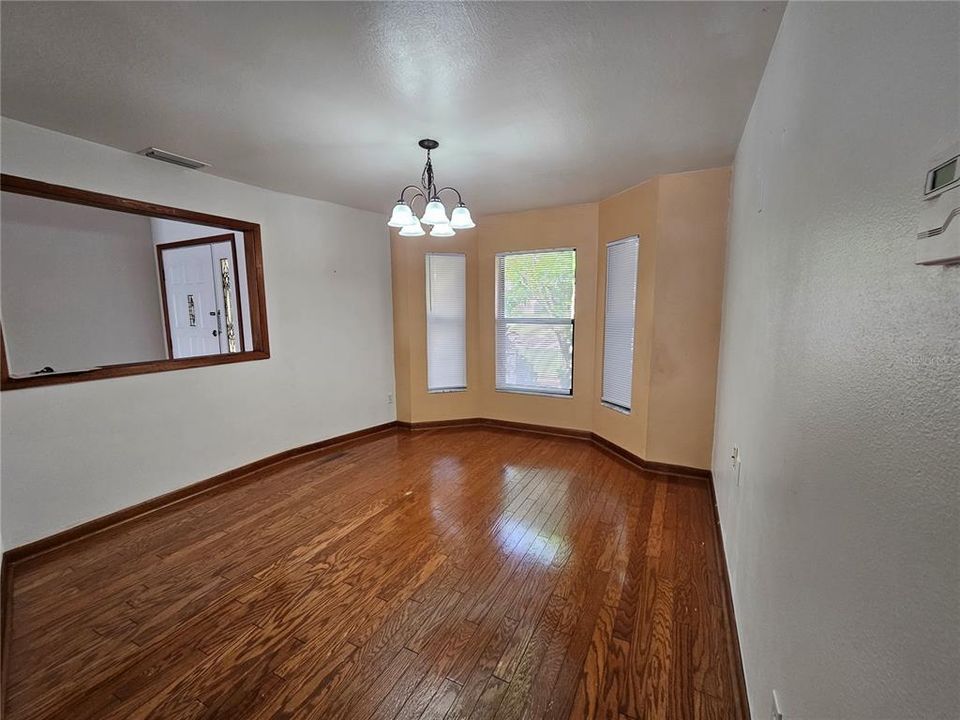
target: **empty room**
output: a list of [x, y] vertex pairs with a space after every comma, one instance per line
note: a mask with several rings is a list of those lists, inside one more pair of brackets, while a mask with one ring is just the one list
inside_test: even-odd
[[4, 2], [0, 9], [0, 717], [12, 720], [539, 720], [960, 720], [960, 2]]

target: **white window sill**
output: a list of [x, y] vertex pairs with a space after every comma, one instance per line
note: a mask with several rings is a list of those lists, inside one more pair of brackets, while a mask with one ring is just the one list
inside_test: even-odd
[[466, 392], [468, 388], [464, 387], [465, 388], [458, 388], [436, 389], [428, 389], [428, 394], [442, 394], [453, 393]]
[[527, 395], [564, 399], [571, 399], [574, 395], [571, 393], [556, 393], [544, 391], [522, 389], [518, 388], [496, 388], [496, 392], [503, 393]]
[[630, 409], [626, 409], [620, 406], [610, 403], [601, 400], [601, 405], [606, 408], [621, 414], [626, 415], [630, 415], [631, 413]]

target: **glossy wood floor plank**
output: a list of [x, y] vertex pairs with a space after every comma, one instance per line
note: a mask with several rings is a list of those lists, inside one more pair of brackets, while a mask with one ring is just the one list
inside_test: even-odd
[[387, 434], [335, 451], [304, 457], [260, 478], [168, 509], [15, 567], [6, 715], [13, 720], [57, 718], [194, 718], [505, 719], [524, 718], [739, 718], [731, 659], [732, 629], [723, 598], [709, 487], [704, 482], [669, 478], [639, 471], [585, 442], [476, 427]]

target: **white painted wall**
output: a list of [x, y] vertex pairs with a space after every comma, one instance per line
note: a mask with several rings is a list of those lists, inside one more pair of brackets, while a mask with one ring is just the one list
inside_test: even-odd
[[0, 258], [2, 262], [2, 304], [5, 341], [12, 374], [28, 374], [48, 365], [59, 371], [166, 358], [166, 351], [156, 269], [156, 260], [149, 219], [145, 217], [11, 193], [2, 193], [0, 204]]
[[[736, 156], [727, 267], [713, 467], [753, 718], [769, 718], [772, 688], [778, 690], [785, 719], [868, 719], [957, 718], [960, 657], [960, 517], [960, 268], [926, 268], [913, 265], [918, 199], [925, 161], [937, 143], [960, 134], [960, 4], [790, 3]], [[740, 487], [727, 459], [736, 443], [743, 456]]]
[[13, 547], [279, 451], [395, 419], [394, 407], [387, 404], [387, 394], [394, 391], [391, 291], [389, 242], [382, 215], [282, 194], [186, 170], [4, 118], [2, 122], [2, 172], [261, 223], [271, 355], [269, 360], [67, 385], [4, 392], [0, 401], [2, 528], [6, 547]]

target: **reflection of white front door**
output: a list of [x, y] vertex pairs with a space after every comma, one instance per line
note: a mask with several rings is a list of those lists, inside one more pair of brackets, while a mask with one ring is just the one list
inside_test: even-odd
[[[233, 266], [232, 242], [215, 242], [168, 247], [159, 246], [163, 273], [169, 343], [172, 358], [180, 358], [211, 355], [231, 352], [227, 332], [230, 324], [235, 328], [239, 325], [235, 270]], [[223, 268], [228, 271], [231, 308], [225, 308], [224, 295]]]

